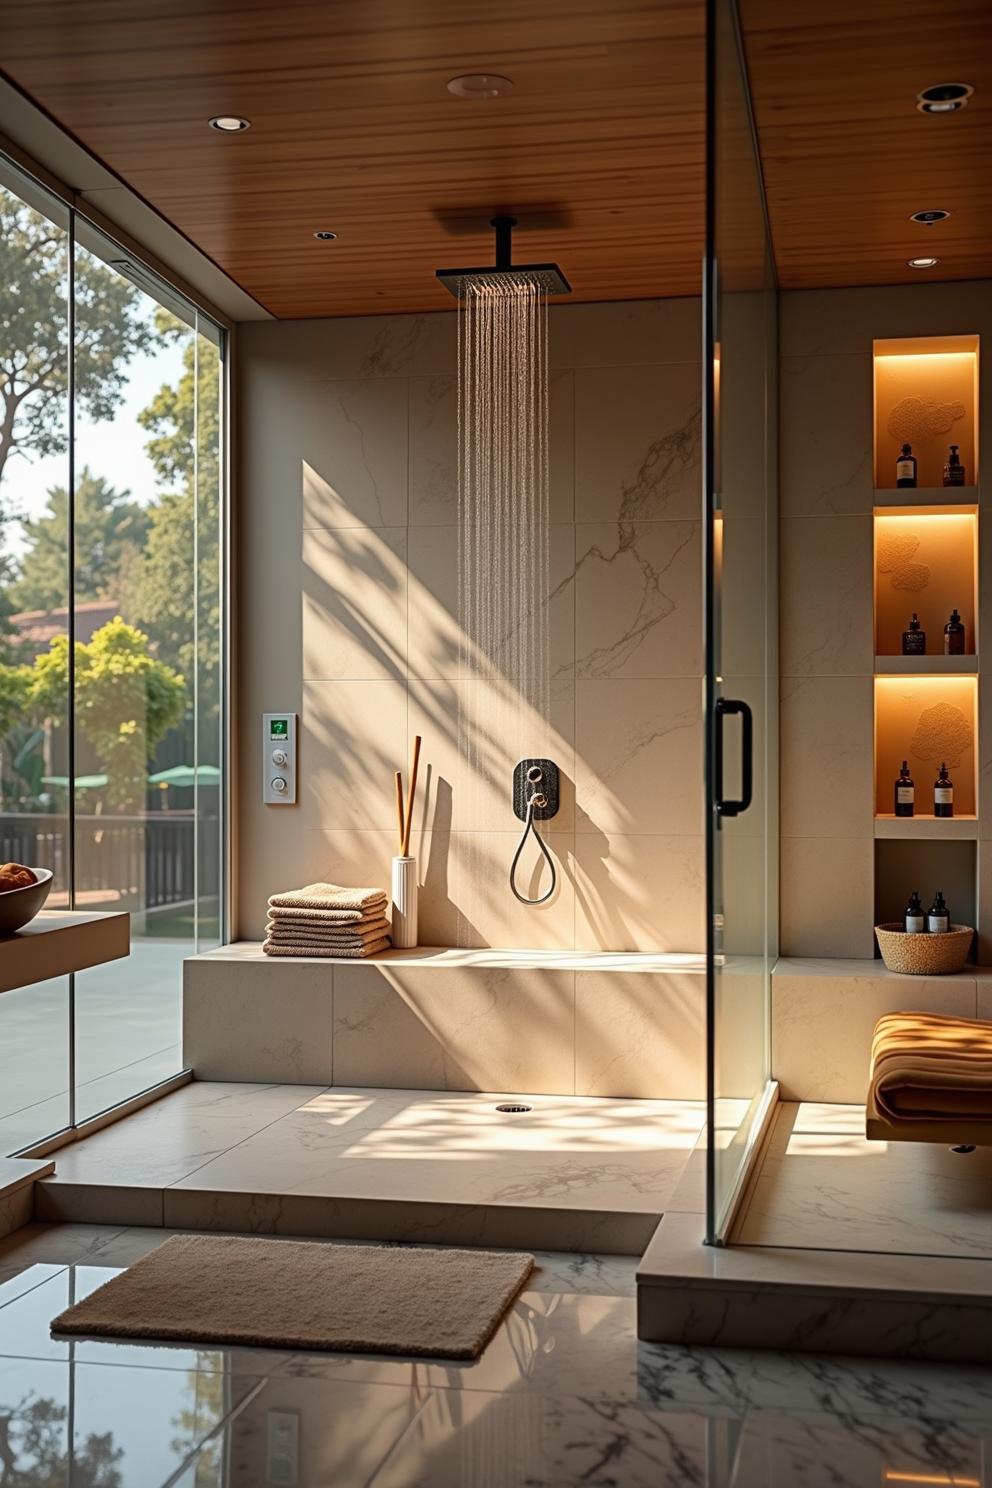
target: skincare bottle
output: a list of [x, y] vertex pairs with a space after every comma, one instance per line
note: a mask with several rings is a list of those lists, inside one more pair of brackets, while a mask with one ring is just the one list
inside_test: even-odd
[[944, 655], [963, 655], [965, 651], [965, 627], [956, 608], [952, 612], [949, 620], [944, 629]]
[[901, 488], [915, 488], [917, 484], [917, 462], [909, 443], [904, 443], [896, 462], [896, 487]]
[[895, 783], [894, 794], [894, 813], [896, 817], [913, 817], [915, 801], [915, 786], [908, 769], [908, 761], [903, 760], [899, 777]]
[[953, 785], [948, 774], [946, 763], [942, 763], [934, 788], [934, 817], [939, 818], [953, 818]]
[[918, 891], [914, 890], [911, 895], [904, 914], [904, 929], [906, 933], [923, 933], [926, 927], [924, 910], [919, 895]]
[[922, 630], [918, 615], [914, 612], [907, 630], [902, 633], [902, 655], [926, 655], [926, 633]]
[[944, 466], [943, 483], [944, 487], [957, 486], [965, 486], [965, 469], [959, 457], [959, 446], [953, 443], [950, 447], [948, 459]]
[[942, 892], [938, 890], [933, 903], [927, 915], [927, 930], [931, 933], [947, 933], [950, 928], [950, 920], [949, 911], [944, 899]]

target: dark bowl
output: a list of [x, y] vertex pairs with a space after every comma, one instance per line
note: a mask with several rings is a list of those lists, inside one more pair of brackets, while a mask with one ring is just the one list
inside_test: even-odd
[[51, 890], [53, 874], [49, 869], [31, 869], [35, 876], [36, 883], [0, 892], [0, 935], [9, 935], [19, 930], [29, 923], [44, 906]]

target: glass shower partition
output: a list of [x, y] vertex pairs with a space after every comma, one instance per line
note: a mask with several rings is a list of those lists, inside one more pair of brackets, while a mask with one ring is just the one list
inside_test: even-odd
[[707, 1000], [707, 1241], [725, 1244], [732, 1234], [733, 1215], [774, 1092], [769, 1080], [770, 972], [777, 949], [777, 711], [777, 562], [776, 285], [735, 0], [710, 0], [708, 38], [707, 241], [704, 292], [704, 359], [706, 548]]

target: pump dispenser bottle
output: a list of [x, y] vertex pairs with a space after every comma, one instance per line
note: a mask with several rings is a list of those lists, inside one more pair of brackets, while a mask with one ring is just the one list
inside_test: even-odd
[[953, 802], [953, 786], [948, 773], [946, 763], [942, 763], [934, 787], [934, 817], [939, 818], [952, 818], [954, 813]]
[[915, 808], [915, 786], [909, 771], [907, 760], [903, 760], [898, 778], [895, 783], [894, 792], [894, 813], [896, 817], [913, 817]]
[[952, 612], [949, 620], [944, 628], [944, 655], [963, 655], [965, 651], [965, 626], [956, 607]]
[[927, 930], [931, 933], [947, 933], [950, 928], [950, 916], [942, 891], [938, 890], [933, 903], [927, 915]]
[[943, 476], [943, 483], [944, 487], [965, 486], [965, 468], [960, 459], [958, 445], [952, 444], [949, 448], [949, 455], [944, 467]]
[[919, 896], [919, 892], [914, 890], [911, 895], [904, 914], [904, 929], [906, 933], [923, 933], [926, 927], [924, 910]]
[[908, 629], [902, 633], [902, 655], [926, 655], [926, 632], [922, 629], [917, 613], [913, 612]]

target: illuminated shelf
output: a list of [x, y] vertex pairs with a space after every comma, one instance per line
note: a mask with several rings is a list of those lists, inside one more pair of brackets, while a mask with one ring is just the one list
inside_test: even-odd
[[958, 446], [966, 477], [977, 483], [979, 479], [977, 426], [979, 367], [979, 339], [977, 335], [874, 340], [873, 346], [874, 394], [874, 484], [883, 488], [895, 483], [896, 460], [903, 442], [911, 443], [921, 486], [933, 488], [941, 481], [949, 444]]
[[[874, 645], [878, 659], [912, 660], [913, 667], [876, 665], [876, 671], [941, 673], [952, 671], [977, 671], [977, 666], [948, 666], [945, 662], [965, 660], [943, 656], [943, 629], [953, 609], [958, 609], [964, 628], [964, 645], [973, 654], [976, 641], [978, 546], [978, 518], [975, 506], [957, 503], [943, 508], [886, 508], [875, 512], [873, 522], [874, 552]], [[929, 651], [941, 653], [918, 658], [901, 658], [902, 638], [913, 612], [918, 613]]]
[[[910, 771], [916, 781], [917, 801], [927, 801], [939, 764], [946, 759], [954, 785], [954, 804], [963, 822], [977, 811], [978, 675], [928, 673], [876, 676], [874, 680], [875, 710], [875, 818], [885, 821], [891, 813], [894, 783], [903, 759], [909, 759]], [[923, 816], [899, 821], [923, 821]]]
[[877, 675], [919, 675], [947, 673], [975, 674], [978, 670], [978, 659], [976, 654], [964, 655], [905, 656], [901, 655], [876, 655], [874, 669]]
[[973, 816], [956, 816], [949, 819], [920, 814], [910, 818], [898, 818], [893, 815], [879, 815], [875, 817], [874, 834], [876, 838], [915, 840], [978, 840], [978, 818]]
[[975, 485], [966, 486], [926, 488], [874, 488], [874, 503], [876, 507], [932, 507], [975, 505], [979, 504], [979, 487]]

